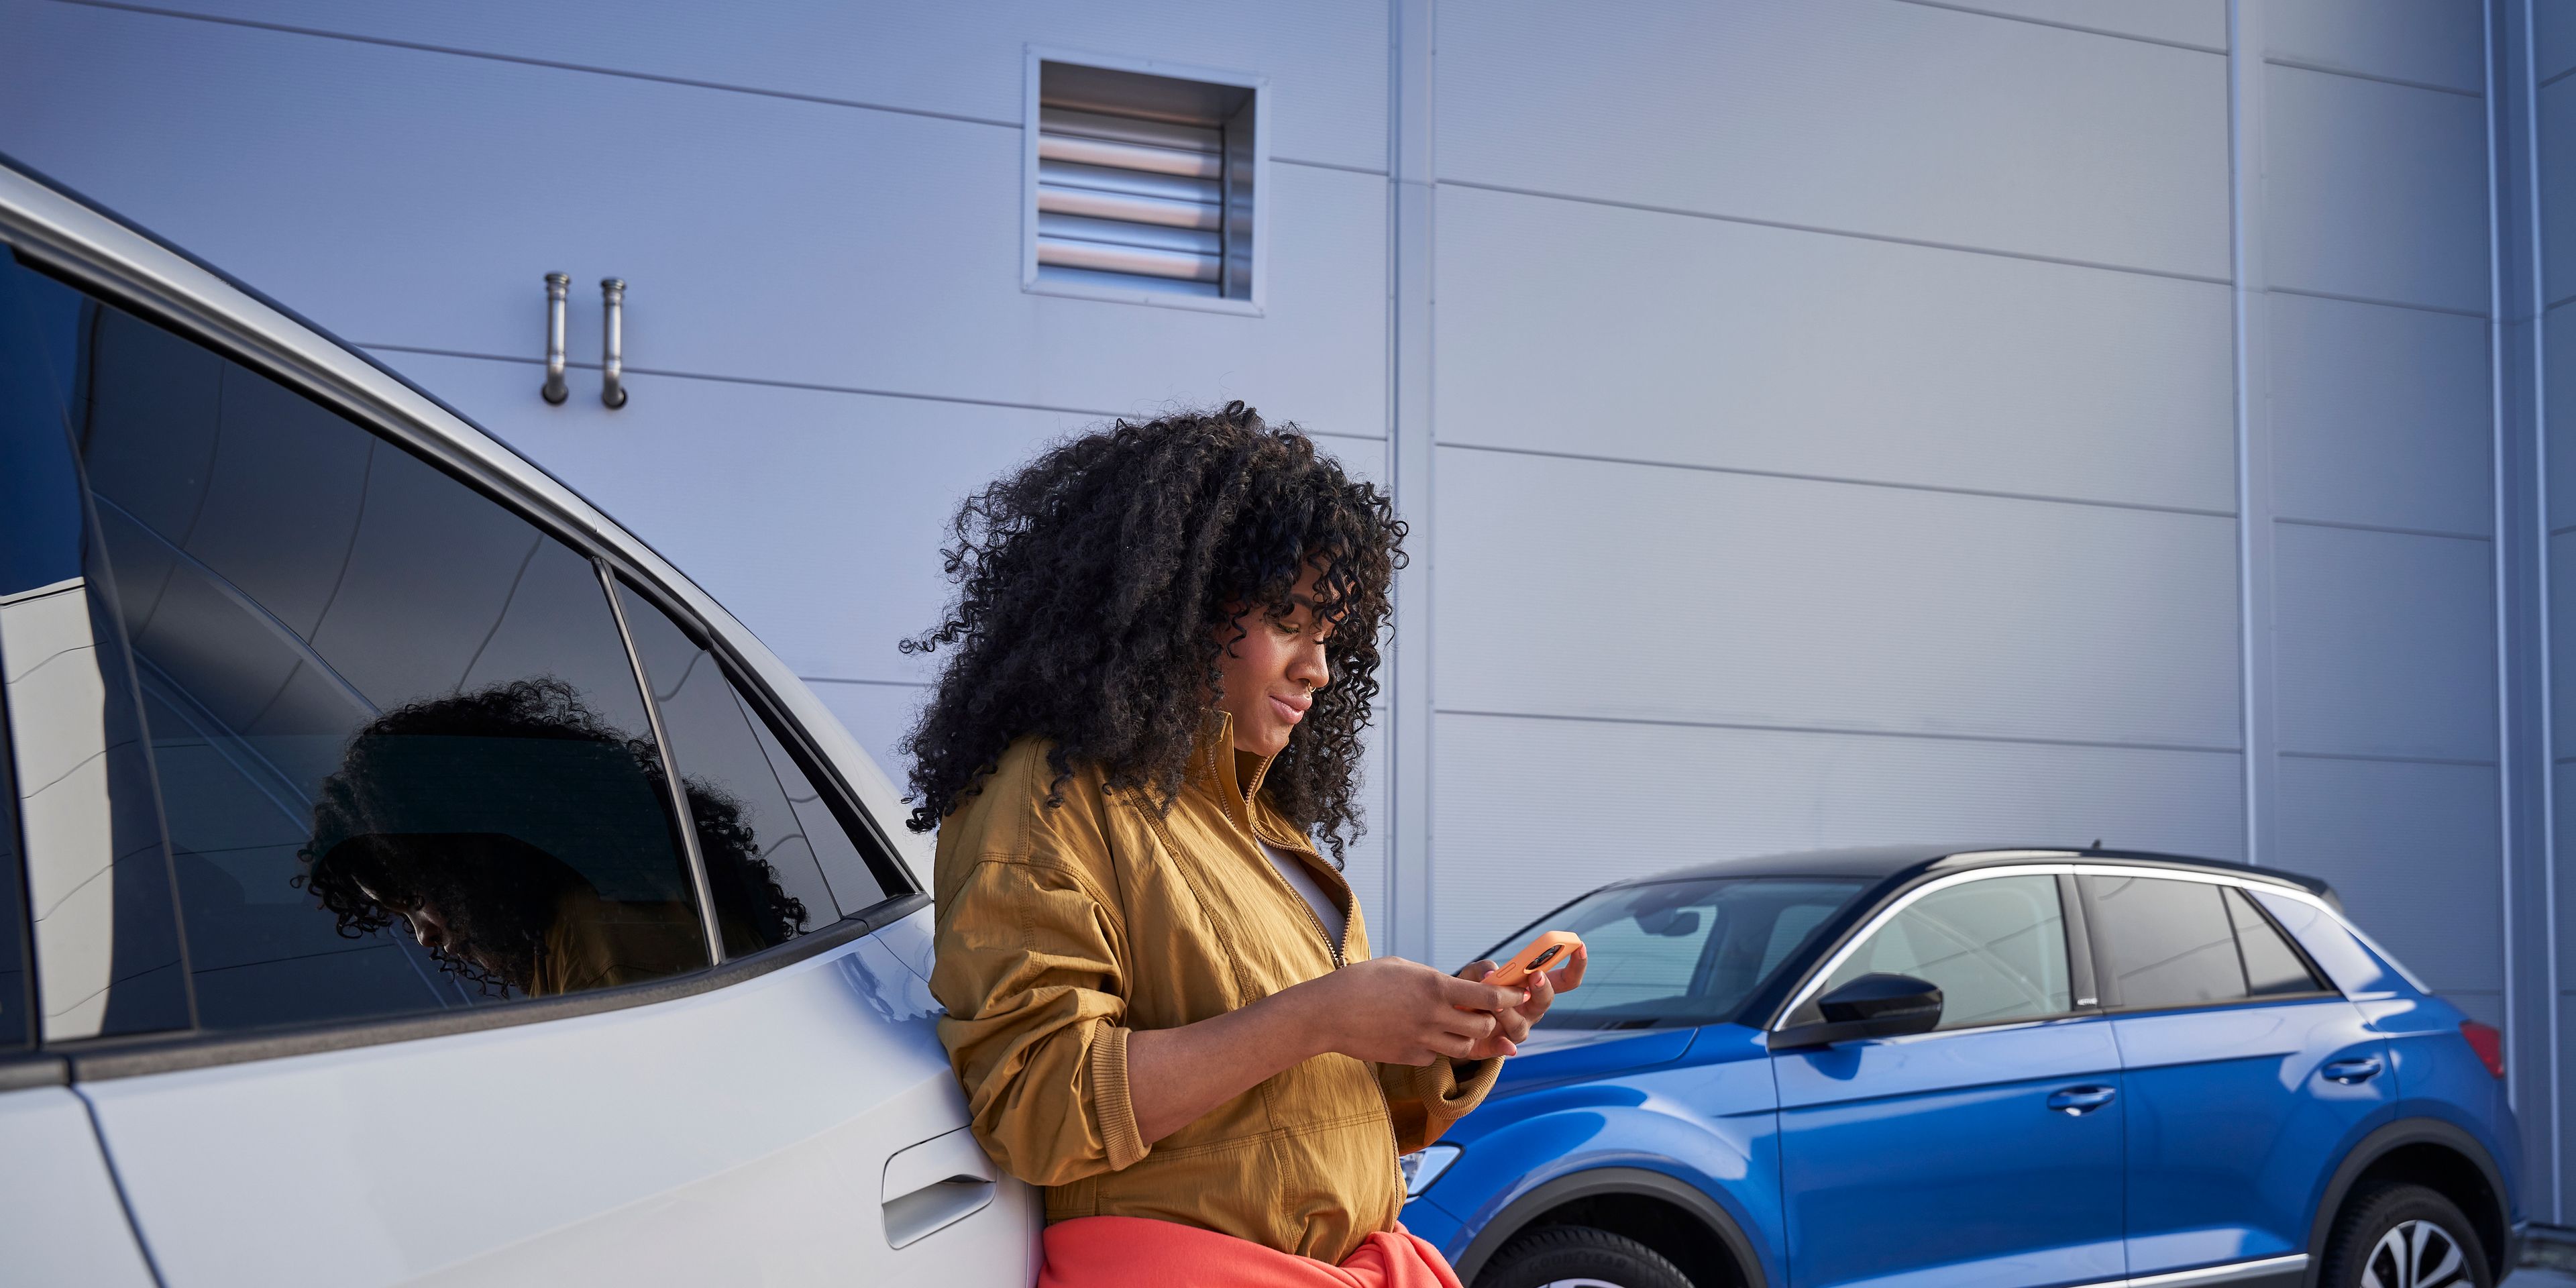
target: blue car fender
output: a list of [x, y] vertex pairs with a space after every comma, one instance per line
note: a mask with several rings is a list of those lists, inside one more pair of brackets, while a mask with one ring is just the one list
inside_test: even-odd
[[1521, 1112], [1464, 1143], [1467, 1152], [1424, 1198], [1457, 1221], [1441, 1243], [1462, 1278], [1471, 1278], [1523, 1225], [1562, 1203], [1614, 1192], [1656, 1198], [1688, 1212], [1710, 1228], [1760, 1284], [1783, 1281], [1782, 1252], [1754, 1233], [1779, 1230], [1775, 1112], [1769, 1109], [1711, 1120], [1664, 1112], [1632, 1082], [1573, 1086], [1534, 1095], [1512, 1108]]

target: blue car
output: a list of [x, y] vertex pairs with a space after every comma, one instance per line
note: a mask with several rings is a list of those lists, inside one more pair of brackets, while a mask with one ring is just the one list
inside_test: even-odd
[[1839, 1288], [2048, 1288], [2060, 1285], [2283, 1288], [2493, 1288], [2517, 1251], [2517, 1133], [2506, 1098], [2500, 1034], [2437, 998], [2349, 922], [2326, 884], [2274, 870], [2139, 852], [1910, 848], [1847, 849], [1720, 863], [1600, 888], [1541, 918], [1531, 929], [1574, 929], [1592, 950], [1586, 983], [1561, 999], [1485, 1104], [1429, 1149], [1408, 1157], [1407, 1227], [1442, 1248], [1476, 1288]]

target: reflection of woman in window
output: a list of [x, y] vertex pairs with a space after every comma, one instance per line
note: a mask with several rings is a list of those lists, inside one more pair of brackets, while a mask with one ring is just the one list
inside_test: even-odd
[[[703, 967], [708, 961], [704, 933], [669, 837], [662, 771], [652, 746], [607, 726], [560, 680], [543, 677], [408, 705], [377, 718], [353, 737], [340, 768], [324, 784], [299, 881], [337, 918], [340, 934], [356, 938], [401, 922], [444, 968], [487, 991], [546, 996], [630, 983]], [[780, 888], [737, 804], [702, 782], [685, 781], [726, 938], [776, 942], [800, 932], [808, 911]]]
[[1384, 494], [1237, 402], [1221, 411], [1118, 426], [1068, 441], [965, 502], [947, 561], [961, 595], [940, 627], [910, 647], [954, 651], [910, 739], [915, 830], [938, 829], [935, 994], [948, 1010], [939, 1030], [968, 1095], [976, 1137], [1005, 1169], [1046, 1189], [1045, 1285], [1252, 1281], [1455, 1285], [1437, 1251], [1400, 1233], [1397, 1153], [1421, 1148], [1478, 1103], [1552, 991], [1496, 988], [1401, 959], [1370, 959], [1366, 932], [1336, 860], [1359, 830], [1359, 766], [1402, 527]]

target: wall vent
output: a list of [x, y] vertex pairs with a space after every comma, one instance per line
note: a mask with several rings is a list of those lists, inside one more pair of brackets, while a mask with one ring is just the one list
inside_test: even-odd
[[1257, 84], [1229, 84], [1037, 58], [1031, 129], [1034, 141], [1024, 285], [1053, 292], [1170, 302], [1189, 299], [1255, 301], [1260, 162]]

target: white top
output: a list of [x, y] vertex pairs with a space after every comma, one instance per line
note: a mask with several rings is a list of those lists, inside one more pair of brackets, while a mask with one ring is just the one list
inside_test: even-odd
[[1343, 941], [1346, 931], [1346, 918], [1329, 892], [1318, 882], [1298, 856], [1262, 840], [1261, 848], [1272, 864], [1293, 889], [1308, 903], [1337, 946]]

